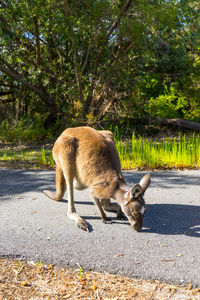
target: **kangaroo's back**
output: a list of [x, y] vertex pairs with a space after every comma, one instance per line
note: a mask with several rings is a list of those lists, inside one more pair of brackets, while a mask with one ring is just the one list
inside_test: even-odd
[[74, 137], [77, 142], [75, 160], [75, 171], [77, 179], [87, 186], [91, 186], [103, 180], [110, 182], [114, 178], [118, 177], [122, 177], [121, 172], [121, 167], [120, 162], [116, 148], [113, 139], [113, 134], [109, 131], [97, 131], [89, 127], [80, 127], [76, 128], [70, 128], [65, 131], [64, 135], [69, 135]]

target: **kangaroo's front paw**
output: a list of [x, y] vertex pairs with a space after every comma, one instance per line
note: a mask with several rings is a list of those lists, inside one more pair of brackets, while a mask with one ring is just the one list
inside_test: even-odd
[[108, 224], [110, 224], [112, 222], [110, 218], [106, 217], [107, 218], [102, 219], [103, 223]]
[[77, 226], [81, 229], [85, 231], [89, 231], [89, 229], [87, 224], [84, 220], [80, 220], [77, 222]]

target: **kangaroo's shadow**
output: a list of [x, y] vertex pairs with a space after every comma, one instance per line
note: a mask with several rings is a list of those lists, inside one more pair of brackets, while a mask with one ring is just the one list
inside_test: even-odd
[[[118, 218], [114, 216], [114, 212], [113, 215], [113, 216], [108, 218], [108, 223], [106, 224], [119, 224], [128, 225], [129, 227], [130, 223], [128, 221], [128, 220], [125, 216], [122, 218]], [[80, 217], [84, 218], [84, 220], [99, 220], [99, 222], [102, 222], [101, 218], [99, 217], [101, 216], [85, 216], [85, 215]]]
[[[189, 205], [171, 204], [146, 204], [147, 209], [144, 220], [142, 232], [150, 233], [154, 233], [166, 235], [185, 235], [195, 237], [200, 237], [200, 206]], [[111, 219], [111, 223], [118, 223], [126, 225], [128, 224], [126, 217], [120, 222], [114, 215]], [[93, 201], [75, 201], [75, 204], [94, 205]], [[83, 218], [87, 220], [93, 220], [97, 219], [101, 220], [99, 216], [85, 216], [84, 214]], [[61, 202], [68, 203], [67, 199], [63, 199], [59, 201]], [[89, 231], [93, 231], [92, 230], [91, 226]]]
[[196, 237], [200, 237], [200, 206], [187, 205], [171, 204], [147, 204], [146, 206], [147, 208], [146, 215], [144, 219], [144, 224], [142, 225], [146, 228], [141, 231], [146, 232], [169, 235], [184, 235]]
[[[75, 204], [86, 205], [95, 205], [94, 202], [90, 201], [76, 201], [75, 199], [74, 204], [77, 205]], [[68, 200], [66, 199], [62, 199], [60, 200], [59, 201], [59, 202], [66, 203], [68, 203]]]

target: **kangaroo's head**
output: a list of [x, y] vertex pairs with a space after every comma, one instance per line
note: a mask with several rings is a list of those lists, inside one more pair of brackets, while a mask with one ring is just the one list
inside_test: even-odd
[[149, 185], [151, 180], [151, 176], [148, 174], [143, 177], [139, 183], [140, 184], [135, 184], [129, 191], [124, 194], [124, 199], [122, 203], [121, 204], [121, 208], [124, 213], [127, 217], [128, 218], [132, 228], [137, 231], [141, 230], [142, 229], [144, 213], [146, 209], [145, 206], [145, 202], [143, 198], [145, 192]]

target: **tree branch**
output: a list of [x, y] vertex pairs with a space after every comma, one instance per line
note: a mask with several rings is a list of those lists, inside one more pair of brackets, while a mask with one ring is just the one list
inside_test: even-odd
[[49, 110], [49, 111], [53, 112], [58, 111], [57, 105], [53, 99], [46, 91], [44, 93], [44, 88], [39, 88], [25, 80], [24, 79], [22, 75], [17, 72], [12, 70], [11, 68], [6, 68], [4, 65], [5, 65], [8, 67], [9, 67], [9, 64], [1, 58], [0, 57], [0, 61], [1, 61], [5, 64], [3, 65], [0, 65], [0, 71], [6, 74], [10, 77], [21, 83], [25, 86], [27, 87], [39, 96], [45, 103], [48, 106]]
[[133, 0], [127, 0], [125, 3], [123, 8], [121, 12], [117, 18], [113, 23], [110, 28], [106, 36], [106, 38], [108, 41], [110, 37], [113, 32], [118, 26], [122, 17], [125, 15], [129, 8]]

